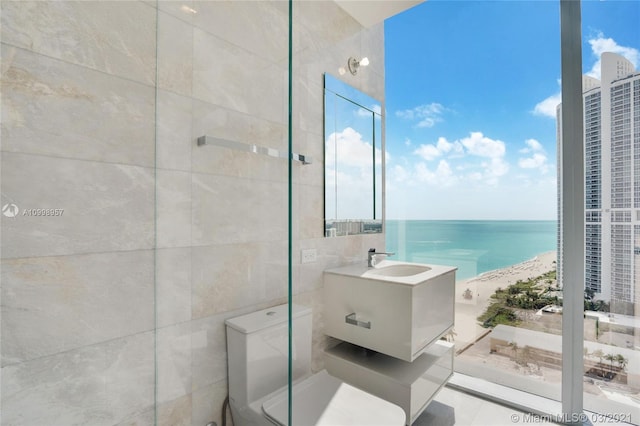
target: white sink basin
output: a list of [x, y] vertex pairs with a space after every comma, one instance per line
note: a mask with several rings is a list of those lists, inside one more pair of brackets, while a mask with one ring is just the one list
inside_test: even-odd
[[369, 275], [376, 275], [392, 277], [406, 277], [415, 275], [432, 270], [429, 266], [423, 265], [399, 264], [391, 264], [389, 265], [381, 265], [369, 270], [363, 274], [364, 276]]

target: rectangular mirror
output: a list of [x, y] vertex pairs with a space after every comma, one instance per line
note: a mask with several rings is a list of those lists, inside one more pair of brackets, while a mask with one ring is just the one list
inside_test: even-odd
[[382, 232], [382, 126], [381, 103], [371, 97], [325, 73], [324, 78], [324, 142], [325, 204], [325, 234], [327, 237]]

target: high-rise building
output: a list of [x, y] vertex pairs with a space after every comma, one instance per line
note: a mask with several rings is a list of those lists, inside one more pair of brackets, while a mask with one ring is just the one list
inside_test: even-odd
[[[586, 75], [583, 79], [585, 187], [585, 290], [593, 293], [596, 298], [610, 303], [611, 312], [634, 315], [640, 307], [640, 74], [626, 58], [613, 53], [604, 53], [601, 58], [601, 80]], [[561, 132], [558, 132], [559, 147], [561, 142]], [[561, 116], [557, 125], [561, 127]]]

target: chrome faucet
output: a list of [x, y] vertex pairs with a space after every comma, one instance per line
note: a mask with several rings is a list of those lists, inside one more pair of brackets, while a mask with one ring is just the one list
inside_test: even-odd
[[376, 252], [376, 248], [370, 248], [368, 252], [368, 267], [373, 267], [374, 265], [374, 256], [377, 255], [384, 255], [388, 256], [395, 255], [395, 253], [389, 252]]

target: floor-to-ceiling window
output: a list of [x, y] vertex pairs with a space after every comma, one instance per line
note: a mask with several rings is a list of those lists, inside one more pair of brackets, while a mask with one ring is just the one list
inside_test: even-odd
[[[584, 2], [582, 6], [583, 70], [585, 76], [583, 90], [585, 142], [586, 224], [584, 332], [584, 408], [607, 415], [610, 419], [638, 423], [640, 410], [640, 340], [640, 321], [638, 317], [638, 270], [639, 224], [638, 226], [640, 151], [640, 32], [636, 24], [640, 16], [640, 6], [636, 3], [615, 2], [607, 3]], [[589, 202], [595, 200], [591, 194], [597, 194], [597, 203]]]
[[[456, 342], [456, 371], [560, 400], [561, 380], [562, 294], [556, 276], [557, 247], [556, 194], [556, 107], [559, 102], [560, 57], [558, 4], [545, 2], [428, 2], [387, 23], [387, 195], [386, 248], [407, 261], [457, 266], [455, 327], [450, 338]], [[411, 55], [411, 62], [400, 60]]]
[[[638, 423], [638, 391], [635, 372], [638, 355], [637, 287], [635, 283], [637, 257], [636, 167], [635, 141], [638, 127], [635, 88], [639, 63], [638, 4], [629, 2], [585, 2], [582, 6], [584, 121], [583, 156], [572, 155], [571, 161], [584, 161], [584, 193], [580, 208], [571, 212], [586, 221], [583, 228], [567, 237], [556, 217], [556, 196], [574, 188], [569, 180], [561, 181], [562, 156], [557, 154], [562, 139], [559, 5], [528, 2], [494, 5], [489, 3], [422, 4], [414, 16], [400, 16], [387, 25], [387, 88], [388, 113], [387, 136], [387, 249], [407, 261], [451, 264], [459, 267], [456, 288], [456, 371], [557, 400], [570, 398], [561, 388], [583, 383], [585, 409], [615, 415], [616, 419]], [[567, 297], [585, 308], [571, 314], [570, 330], [584, 329], [584, 338], [569, 344], [572, 352], [579, 346], [582, 355], [563, 354], [563, 317], [567, 321]], [[578, 261], [563, 262], [562, 247], [583, 238], [585, 248]], [[393, 43], [403, 39], [420, 40], [407, 46], [414, 58], [410, 67], [400, 63], [406, 51], [393, 52]], [[563, 292], [563, 282], [584, 274], [578, 293]], [[611, 82], [600, 84], [601, 71], [613, 60]], [[584, 366], [567, 381], [569, 358]], [[578, 14], [562, 24], [580, 24]], [[627, 59], [607, 58], [606, 51]], [[558, 204], [559, 218], [568, 206]], [[426, 27], [416, 25], [420, 20], [432, 23]], [[558, 262], [570, 265], [558, 271]], [[392, 75], [407, 77], [399, 83]], [[604, 114], [611, 115], [610, 123], [605, 123]]]

